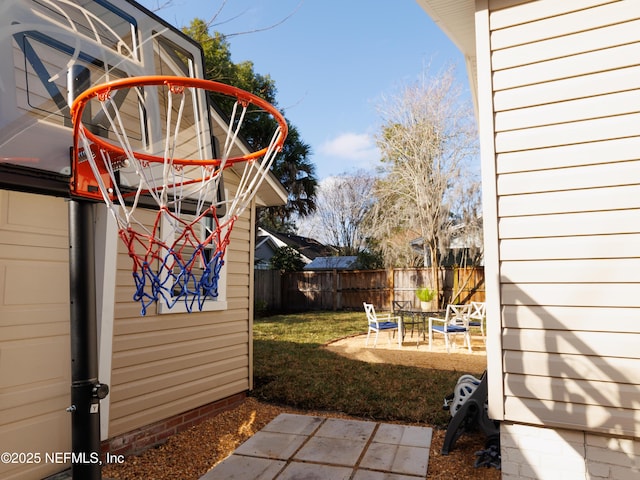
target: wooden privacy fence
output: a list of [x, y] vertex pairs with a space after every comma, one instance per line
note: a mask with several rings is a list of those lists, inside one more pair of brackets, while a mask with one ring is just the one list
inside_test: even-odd
[[269, 311], [281, 311], [282, 299], [281, 287], [282, 283], [281, 279], [282, 273], [277, 270], [254, 270], [254, 302], [256, 313], [260, 314]]
[[[353, 309], [361, 309], [363, 302], [373, 303], [378, 309], [391, 310], [393, 300], [411, 300], [416, 308], [420, 304], [415, 295], [416, 289], [431, 285], [431, 269], [425, 267], [419, 269], [407, 269], [352, 271], [334, 270], [322, 271], [284, 272], [265, 270], [255, 270], [255, 278], [254, 299], [257, 310], [276, 311], [332, 310]], [[445, 303], [465, 303], [485, 300], [484, 281], [484, 268], [440, 268], [441, 292]]]

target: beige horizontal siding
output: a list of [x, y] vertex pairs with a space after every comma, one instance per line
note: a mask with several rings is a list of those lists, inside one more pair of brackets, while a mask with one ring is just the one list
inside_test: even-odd
[[505, 420], [638, 436], [640, 412], [637, 397], [640, 326], [637, 314], [640, 308], [640, 228], [640, 10], [635, 2], [586, 0], [521, 2], [505, 0], [490, 0], [490, 28], [499, 254], [499, 269], [502, 327], [504, 413]]
[[[154, 372], [148, 376], [139, 376], [126, 384], [120, 376], [118, 390], [113, 393], [112, 401], [124, 409], [124, 401], [130, 399], [137, 399], [145, 396], [150, 392], [164, 392], [181, 389], [188, 389], [200, 382], [209, 382], [216, 377], [220, 380], [224, 375], [233, 375], [247, 368], [246, 355], [238, 355], [231, 358], [220, 359], [203, 356], [198, 361], [182, 362], [183, 368], [177, 369], [172, 365], [154, 364], [149, 370]], [[161, 374], [156, 373], [164, 368], [169, 370]], [[136, 406], [132, 404], [132, 412], [136, 411]], [[155, 400], [149, 400], [151, 406]], [[199, 386], [193, 388], [198, 391]]]
[[[137, 363], [131, 363], [126, 367], [119, 369], [115, 379], [120, 385], [149, 378], [160, 370], [170, 373], [192, 368], [196, 368], [204, 364], [215, 365], [226, 360], [240, 358], [247, 355], [248, 349], [245, 342], [233, 343], [234, 339], [228, 336], [219, 340], [218, 346], [209, 344], [207, 348], [192, 344], [184, 348], [180, 355], [173, 355], [150, 360], [149, 357], [139, 353]], [[237, 334], [236, 339], [242, 339], [245, 337]], [[131, 356], [125, 358], [131, 362]]]
[[195, 311], [188, 315], [196, 314], [211, 319], [208, 325], [200, 326], [190, 326], [184, 322], [180, 323], [177, 319], [173, 329], [167, 330], [151, 331], [143, 333], [131, 334], [121, 334], [119, 329], [115, 332], [114, 339], [114, 356], [117, 352], [135, 349], [161, 345], [174, 342], [179, 343], [185, 341], [190, 341], [208, 336], [222, 336], [232, 334], [246, 330], [246, 326], [236, 321], [224, 322], [214, 322], [215, 317], [225, 317], [211, 312], [199, 312]]
[[[250, 276], [249, 253], [251, 225], [247, 212], [234, 223], [230, 243], [225, 254], [226, 286], [226, 310], [198, 312], [197, 307], [192, 313], [156, 314], [155, 307], [150, 308], [146, 316], [140, 317], [140, 305], [132, 300], [134, 288], [131, 274], [132, 262], [121, 245], [117, 263], [116, 318], [114, 329], [109, 436], [115, 436], [214, 401], [245, 391], [249, 388], [249, 280]], [[234, 179], [232, 174], [225, 177], [225, 188], [234, 188]], [[154, 212], [146, 212], [142, 215], [146, 223], [153, 222]]]
[[[241, 312], [231, 311], [224, 317], [220, 317], [212, 316], [211, 313], [204, 315], [192, 315], [189, 313], [178, 313], [171, 315], [145, 316], [135, 316], [120, 320], [118, 327], [118, 335], [129, 336], [141, 336], [170, 335], [177, 329], [183, 330], [188, 329], [216, 329], [227, 323], [242, 319], [243, 316]], [[197, 333], [192, 334], [197, 337]]]
[[132, 369], [140, 371], [149, 367], [153, 368], [154, 362], [165, 361], [171, 362], [177, 359], [192, 354], [198, 354], [205, 357], [211, 351], [215, 351], [231, 347], [240, 348], [246, 336], [245, 332], [238, 332], [236, 334], [196, 339], [168, 345], [159, 345], [118, 352], [113, 359], [114, 376], [122, 376], [123, 381], [128, 381], [129, 376]]
[[[237, 376], [241, 379], [235, 381], [231, 379], [221, 378], [207, 384], [203, 382], [197, 385], [181, 386], [177, 391], [165, 392], [132, 400], [133, 408], [128, 404], [112, 406], [112, 419], [110, 423], [110, 434], [116, 435], [130, 431], [134, 426], [147, 425], [161, 419], [165, 419], [199, 406], [211, 403], [212, 399], [222, 399], [246, 390], [248, 387], [246, 371]], [[150, 407], [139, 410], [138, 405], [146, 402]], [[130, 418], [135, 416], [135, 422]]]

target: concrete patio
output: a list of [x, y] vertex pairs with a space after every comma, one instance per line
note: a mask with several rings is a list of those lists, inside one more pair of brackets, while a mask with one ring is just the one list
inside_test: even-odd
[[296, 479], [315, 480], [413, 480], [426, 478], [432, 433], [431, 428], [290, 414], [281, 414], [237, 449], [234, 453], [204, 475], [199, 480], [289, 480]]

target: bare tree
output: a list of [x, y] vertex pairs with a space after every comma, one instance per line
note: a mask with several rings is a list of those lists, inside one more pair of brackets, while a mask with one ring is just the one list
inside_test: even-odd
[[464, 205], [469, 199], [468, 195], [479, 183], [472, 178], [471, 160], [477, 153], [477, 135], [470, 102], [461, 100], [461, 90], [455, 79], [453, 67], [435, 76], [425, 71], [417, 82], [403, 87], [397, 95], [383, 100], [379, 106], [382, 126], [377, 137], [377, 143], [382, 153], [384, 176], [376, 184], [374, 191], [377, 201], [368, 222], [371, 232], [379, 241], [388, 258], [393, 258], [396, 253], [389, 250], [398, 247], [388, 241], [408, 232], [421, 237], [424, 250], [425, 264], [429, 263], [433, 267], [432, 288], [440, 292], [439, 266], [441, 256], [446, 254], [454, 225], [461, 229], [462, 211], [469, 211], [469, 207]]
[[356, 255], [366, 248], [366, 238], [362, 229], [362, 223], [373, 202], [371, 192], [376, 179], [370, 174], [362, 170], [351, 175], [342, 175], [328, 178], [321, 183], [316, 193], [316, 211], [305, 221], [305, 225], [301, 227], [309, 234], [320, 241], [338, 247], [344, 255]]

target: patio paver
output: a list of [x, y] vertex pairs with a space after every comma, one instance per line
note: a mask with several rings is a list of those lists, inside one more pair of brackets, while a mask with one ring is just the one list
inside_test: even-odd
[[235, 453], [242, 455], [266, 458], [287, 460], [300, 448], [307, 439], [307, 435], [300, 435], [285, 433], [277, 433], [266, 431], [260, 431], [251, 437], [238, 448]]
[[413, 480], [426, 478], [432, 433], [431, 428], [289, 414], [281, 414], [237, 449], [234, 453], [203, 476], [199, 480], [228, 480], [232, 479], [255, 480], [290, 480], [303, 478], [307, 480]]
[[310, 439], [299, 452], [295, 455], [294, 459], [303, 461], [353, 467], [357, 462], [367, 445], [366, 440], [342, 438], [316, 437]]

